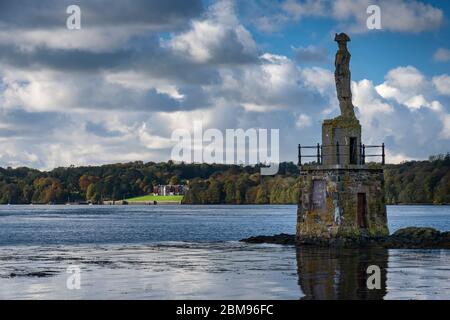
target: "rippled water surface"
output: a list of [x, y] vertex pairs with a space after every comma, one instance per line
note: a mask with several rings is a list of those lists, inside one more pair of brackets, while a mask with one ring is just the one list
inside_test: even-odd
[[[75, 299], [165, 299], [212, 299], [421, 299], [450, 299], [450, 250], [384, 250], [295, 248], [290, 246], [242, 244], [236, 241], [255, 234], [294, 233], [296, 206], [0, 206], [0, 299], [46, 299], [50, 298]], [[405, 226], [428, 226], [450, 231], [450, 206], [388, 206], [389, 225], [391, 232]], [[367, 266], [377, 264], [382, 271], [381, 288], [377, 290], [366, 290]], [[66, 272], [69, 266], [80, 267], [81, 286], [79, 290], [69, 290], [66, 283], [71, 274]]]

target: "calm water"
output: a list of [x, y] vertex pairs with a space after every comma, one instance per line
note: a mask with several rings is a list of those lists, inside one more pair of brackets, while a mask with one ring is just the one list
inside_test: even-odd
[[[301, 299], [450, 299], [450, 250], [340, 250], [304, 248], [298, 249], [290, 246], [242, 244], [236, 240], [256, 234], [295, 233], [296, 206], [0, 206], [0, 299], [43, 299], [52, 298], [75, 299], [83, 298], [146, 299], [158, 298], [239, 299]], [[450, 230], [450, 206], [388, 206], [389, 225], [391, 232], [406, 226], [429, 226], [442, 230]], [[367, 265], [377, 264], [382, 271], [381, 290], [367, 290], [365, 285]], [[68, 266], [78, 266], [81, 271], [81, 290], [68, 290], [66, 284]]]

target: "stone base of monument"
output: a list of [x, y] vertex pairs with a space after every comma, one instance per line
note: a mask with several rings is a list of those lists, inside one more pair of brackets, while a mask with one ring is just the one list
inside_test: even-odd
[[334, 238], [383, 237], [389, 235], [384, 197], [384, 178], [382, 169], [365, 165], [349, 165], [333, 165], [305, 166], [301, 167], [300, 188], [300, 196], [297, 214], [297, 240], [302, 241], [309, 239], [322, 239], [327, 242]]
[[432, 228], [410, 227], [397, 230], [393, 235], [381, 237], [368, 237], [362, 236], [349, 238], [349, 237], [342, 238], [340, 237], [327, 239], [323, 238], [306, 238], [298, 241], [296, 235], [282, 234], [269, 236], [259, 235], [240, 240], [242, 242], [258, 244], [259, 243], [305, 246], [331, 246], [354, 247], [375, 246], [390, 249], [396, 248], [413, 249], [419, 248], [440, 249], [450, 249], [450, 231], [442, 232]]

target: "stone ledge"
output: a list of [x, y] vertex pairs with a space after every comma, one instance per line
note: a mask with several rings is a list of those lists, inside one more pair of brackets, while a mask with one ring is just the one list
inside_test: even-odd
[[442, 232], [432, 228], [408, 227], [398, 230], [393, 234], [387, 237], [373, 238], [364, 237], [356, 238], [333, 238], [329, 239], [323, 238], [322, 239], [316, 238], [304, 239], [300, 241], [296, 241], [296, 236], [288, 234], [281, 234], [270, 236], [255, 236], [240, 240], [241, 242], [252, 243], [263, 243], [289, 245], [304, 245], [327, 246], [355, 247], [376, 246], [391, 249], [397, 248], [412, 249], [428, 248], [429, 249], [450, 249], [450, 231]]
[[335, 170], [340, 171], [338, 170], [345, 171], [370, 171], [375, 172], [377, 171], [382, 172], [384, 168], [380, 165], [303, 165], [299, 167], [300, 171], [328, 171]]
[[345, 117], [341, 115], [331, 119], [324, 119], [323, 121], [323, 125], [337, 127], [361, 127], [360, 122], [357, 117]]

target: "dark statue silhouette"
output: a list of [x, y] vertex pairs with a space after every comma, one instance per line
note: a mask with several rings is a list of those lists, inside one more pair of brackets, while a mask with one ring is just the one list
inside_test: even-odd
[[338, 44], [339, 48], [336, 54], [335, 61], [335, 81], [336, 85], [337, 95], [342, 116], [346, 118], [355, 118], [354, 107], [352, 103], [351, 82], [350, 61], [351, 55], [347, 48], [347, 43], [351, 40], [345, 33], [335, 34], [335, 40]]

